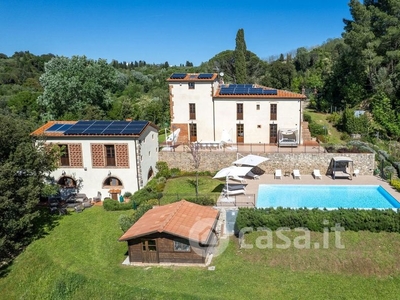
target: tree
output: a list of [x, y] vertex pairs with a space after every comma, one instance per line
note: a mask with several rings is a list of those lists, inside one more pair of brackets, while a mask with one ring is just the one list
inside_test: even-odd
[[87, 59], [85, 56], [74, 56], [70, 59], [65, 57], [58, 57], [54, 58], [45, 65], [45, 72], [40, 78], [40, 82], [44, 89], [43, 94], [38, 97], [38, 102], [42, 109], [44, 121], [61, 118], [67, 114], [71, 115], [78, 119], [82, 118], [84, 109], [88, 104], [99, 108], [100, 110], [105, 111], [109, 109], [112, 101], [111, 100], [110, 93], [118, 87], [118, 79], [120, 79], [116, 70], [103, 59], [96, 61]]
[[247, 53], [246, 45], [244, 37], [244, 31], [243, 29], [239, 29], [236, 36], [236, 46], [234, 55], [235, 61], [235, 71], [236, 83], [241, 84], [247, 83], [246, 66], [246, 51]]
[[44, 179], [51, 171], [55, 169], [55, 165], [57, 154], [56, 150], [46, 148], [43, 144], [39, 143], [40, 147], [36, 147], [29, 134], [33, 127], [29, 122], [21, 119], [14, 115], [10, 116], [0, 115], [0, 121], [2, 125], [0, 129], [0, 240], [0, 266], [4, 263], [6, 263], [22, 251], [37, 235], [40, 231], [40, 226], [37, 224], [40, 217], [40, 212], [37, 207], [42, 191], [45, 185]]
[[390, 106], [390, 100], [384, 93], [380, 93], [375, 95], [372, 101], [372, 111], [374, 119], [382, 126], [383, 130], [385, 130], [384, 134], [390, 137], [397, 138], [400, 136], [400, 118], [398, 114], [393, 110], [388, 109]]
[[269, 65], [267, 68], [269, 76], [267, 76], [262, 82], [262, 84], [268, 86], [273, 87], [279, 89], [286, 89], [290, 90], [295, 74], [295, 68], [294, 63], [278, 60]]
[[198, 170], [200, 165], [201, 159], [201, 154], [199, 150], [200, 146], [200, 144], [198, 143], [190, 143], [189, 146], [190, 152], [192, 156], [193, 160], [193, 165], [196, 171], [196, 183], [195, 187], [196, 191], [196, 199], [198, 196], [198, 184], [199, 186], [198, 179]]

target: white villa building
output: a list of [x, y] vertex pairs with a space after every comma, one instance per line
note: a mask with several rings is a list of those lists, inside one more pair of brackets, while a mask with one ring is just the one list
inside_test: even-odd
[[63, 153], [59, 163], [59, 168], [50, 175], [65, 190], [78, 188], [79, 192], [86, 194], [88, 198], [99, 198], [103, 200], [106, 196], [116, 200], [126, 192], [133, 193], [145, 186], [155, 173], [158, 159], [158, 127], [147, 121], [131, 121], [51, 121], [34, 131], [31, 135], [44, 138], [46, 144], [58, 144], [62, 149]]
[[261, 86], [254, 84], [224, 84], [221, 76], [215, 73], [188, 74], [184, 73], [174, 73], [167, 80], [169, 86], [170, 98], [171, 132], [180, 129], [178, 143], [198, 142], [203, 143], [216, 143], [220, 142], [247, 143], [279, 144], [279, 146], [297, 146], [302, 143], [302, 102], [306, 99], [306, 95]]

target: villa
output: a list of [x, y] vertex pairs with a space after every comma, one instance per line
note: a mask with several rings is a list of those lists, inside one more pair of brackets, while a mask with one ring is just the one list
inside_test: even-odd
[[223, 143], [251, 143], [278, 144], [282, 146], [296, 146], [302, 144], [303, 140], [303, 112], [302, 108], [306, 95], [275, 89], [254, 84], [224, 84], [222, 74], [210, 73], [191, 74], [183, 73], [174, 73], [167, 79], [169, 86], [170, 100], [171, 132], [180, 129], [178, 143], [198, 142], [214, 144]]

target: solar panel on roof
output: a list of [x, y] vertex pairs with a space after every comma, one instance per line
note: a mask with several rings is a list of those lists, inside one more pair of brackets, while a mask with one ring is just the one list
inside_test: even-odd
[[60, 124], [56, 123], [58, 124], [53, 124], [51, 127], [46, 130], [47, 131], [56, 131], [65, 124]]
[[263, 94], [268, 95], [277, 95], [277, 90], [263, 90]]
[[220, 93], [221, 94], [223, 94], [228, 95], [233, 93], [234, 89], [232, 88], [221, 88]]
[[95, 121], [79, 121], [76, 123], [63, 133], [66, 135], [75, 134], [81, 134], [92, 125]]
[[121, 134], [122, 130], [124, 130], [129, 123], [132, 123], [128, 121], [115, 121], [106, 128], [102, 133], [103, 134]]
[[93, 124], [84, 131], [84, 134], [100, 134], [112, 123], [109, 121], [95, 121]]
[[186, 73], [175, 73], [171, 75], [170, 78], [171, 79], [184, 79], [186, 77]]
[[69, 135], [104, 135], [135, 134], [140, 134], [144, 128], [148, 123], [148, 121], [80, 121], [73, 125], [69, 124], [72, 127], [68, 129], [64, 134]]
[[198, 75], [198, 79], [210, 79], [214, 76], [213, 75], [212, 73], [203, 73]]
[[148, 123], [148, 121], [135, 121], [137, 122], [132, 122], [120, 133], [123, 134], [140, 134], [145, 127]]
[[262, 94], [262, 88], [250, 88], [249, 90], [249, 94], [256, 95]]
[[60, 127], [57, 131], [58, 132], [64, 132], [73, 126], [73, 124], [62, 124], [64, 125]]

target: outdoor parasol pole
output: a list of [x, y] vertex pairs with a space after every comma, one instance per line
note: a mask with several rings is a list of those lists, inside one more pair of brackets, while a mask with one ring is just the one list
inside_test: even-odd
[[226, 179], [226, 191], [225, 195], [227, 199], [229, 197], [228, 193], [229, 191], [228, 182], [229, 178], [229, 174], [227, 174]]

